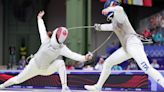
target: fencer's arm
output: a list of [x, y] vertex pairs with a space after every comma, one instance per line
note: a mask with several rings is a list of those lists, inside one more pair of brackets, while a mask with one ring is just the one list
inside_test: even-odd
[[87, 61], [85, 57], [85, 55], [82, 55], [71, 51], [68, 47], [64, 45], [64, 46], [61, 50], [61, 55], [62, 55], [68, 58], [73, 59], [73, 60], [82, 62]]
[[113, 31], [113, 27], [112, 23], [108, 24], [94, 24], [94, 26], [95, 30], [100, 31]]
[[100, 27], [100, 31], [113, 31], [113, 25], [111, 24], [101, 24]]
[[49, 38], [47, 34], [46, 28], [43, 20], [41, 17], [37, 17], [38, 27], [40, 36], [41, 42], [42, 43], [47, 39]]

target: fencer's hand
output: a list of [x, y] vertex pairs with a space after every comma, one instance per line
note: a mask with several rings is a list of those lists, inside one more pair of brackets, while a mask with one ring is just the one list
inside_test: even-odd
[[93, 54], [90, 52], [88, 52], [85, 56], [86, 61], [88, 61], [92, 59], [93, 58]]
[[41, 11], [39, 12], [37, 17], [40, 18], [42, 18], [44, 16], [45, 12], [43, 11]]
[[101, 30], [101, 24], [99, 24], [95, 23], [94, 26], [95, 30]]

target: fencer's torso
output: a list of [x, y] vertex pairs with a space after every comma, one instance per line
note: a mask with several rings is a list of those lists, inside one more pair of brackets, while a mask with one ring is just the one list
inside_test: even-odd
[[121, 6], [117, 6], [118, 9], [114, 11], [114, 18], [112, 20], [113, 29], [121, 43], [121, 45], [122, 45], [125, 50], [126, 48], [127, 39], [132, 35], [136, 34], [136, 33], [133, 28], [128, 19], [128, 18], [123, 9]]
[[63, 44], [59, 44], [58, 46], [54, 46], [58, 48], [53, 48], [55, 47], [51, 45], [50, 40], [51, 39], [47, 40], [44, 42], [42, 44], [40, 48], [36, 54], [34, 55], [34, 59], [36, 63], [36, 65], [37, 65], [39, 69], [47, 69], [52, 63], [56, 61], [57, 58], [58, 60], [62, 56], [72, 59], [76, 61], [78, 61], [82, 62], [86, 61], [85, 56], [83, 55], [81, 55], [77, 53], [71, 51], [67, 46]]
[[60, 52], [63, 46], [64, 47], [62, 44], [59, 48], [53, 48], [50, 43], [50, 40], [48, 40], [43, 43], [42, 44], [39, 49], [37, 53], [36, 53], [34, 58], [36, 62], [36, 63], [38, 66], [38, 68], [43, 69], [44, 69], [48, 68], [51, 63], [60, 56]]

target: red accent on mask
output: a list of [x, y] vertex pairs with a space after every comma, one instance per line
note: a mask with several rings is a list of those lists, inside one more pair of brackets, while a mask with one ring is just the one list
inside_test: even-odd
[[67, 33], [64, 29], [63, 34], [65, 37], [67, 34]]
[[62, 29], [63, 28], [59, 27], [56, 34], [57, 35], [57, 39], [59, 39], [61, 35], [62, 31]]

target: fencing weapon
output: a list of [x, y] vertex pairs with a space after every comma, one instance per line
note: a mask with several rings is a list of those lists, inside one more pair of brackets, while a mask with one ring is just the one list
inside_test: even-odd
[[[91, 52], [93, 54], [99, 50], [103, 45], [104, 47], [105, 42], [106, 44], [108, 40], [112, 37], [113, 33], [113, 31], [106, 40], [99, 46]], [[82, 29], [95, 28], [93, 27], [95, 26], [81, 26], [77, 27], [72, 27], [68, 28], [68, 30], [81, 29]]]

